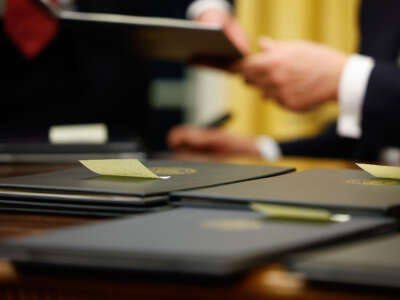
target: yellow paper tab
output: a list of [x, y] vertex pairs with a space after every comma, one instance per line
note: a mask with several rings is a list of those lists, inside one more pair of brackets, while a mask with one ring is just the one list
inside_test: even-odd
[[251, 203], [250, 208], [254, 211], [259, 212], [273, 219], [291, 219], [296, 220], [311, 221], [328, 222], [332, 221], [332, 214], [327, 210], [323, 209], [309, 208], [305, 208], [290, 206], [267, 204]]
[[94, 172], [100, 175], [119, 176], [131, 177], [160, 179], [160, 177], [155, 174], [142, 164], [139, 160], [135, 159], [109, 159], [105, 160], [82, 160], [80, 161], [85, 167]]
[[368, 164], [361, 164], [357, 163], [357, 167], [358, 166], [362, 169], [370, 174], [375, 177], [380, 178], [395, 179], [400, 180], [400, 168], [398, 167], [391, 166], [387, 166]]

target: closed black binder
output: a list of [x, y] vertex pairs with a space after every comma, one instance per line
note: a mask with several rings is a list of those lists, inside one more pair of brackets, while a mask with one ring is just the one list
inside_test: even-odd
[[228, 63], [241, 58], [242, 55], [225, 34], [222, 28], [198, 23], [193, 21], [176, 19], [131, 16], [111, 14], [89, 13], [66, 11], [55, 12], [60, 21], [68, 24], [72, 26], [77, 26], [79, 30], [95, 29], [102, 32], [102, 39], [98, 40], [99, 44], [107, 45], [112, 38], [116, 36], [121, 37], [121, 43], [130, 44], [132, 49], [132, 54], [153, 59], [181, 62], [187, 62], [196, 61], [209, 62]]
[[361, 214], [385, 214], [396, 216], [400, 216], [400, 181], [383, 179], [378, 179], [361, 170], [339, 169], [313, 169], [305, 171], [288, 174], [266, 180], [263, 179], [217, 187], [173, 193], [172, 197], [179, 205], [201, 205], [246, 207], [250, 202], [255, 202], [323, 208], [338, 212]]
[[189, 275], [194, 277], [211, 276], [224, 278], [239, 274], [246, 270], [280, 260], [283, 256], [297, 251], [311, 249], [324, 244], [342, 241], [393, 229], [396, 223], [391, 219], [382, 217], [354, 217], [344, 223], [323, 223], [303, 221], [268, 220], [264, 215], [254, 212], [231, 210], [188, 208], [178, 208], [167, 211], [138, 216], [65, 230], [57, 231], [40, 236], [4, 241], [0, 244], [0, 256], [13, 261], [22, 267], [31, 265], [58, 268], [73, 268], [103, 271], [123, 271], [162, 275]]
[[400, 289], [400, 261], [399, 257], [400, 249], [400, 236], [399, 233], [382, 236], [376, 238], [337, 247], [331, 247], [325, 250], [315, 251], [311, 254], [292, 257], [287, 263], [290, 270], [301, 273], [310, 281], [316, 283], [331, 284], [355, 287], [363, 287], [389, 289]]
[[145, 208], [151, 209], [167, 203], [169, 199], [169, 194], [174, 191], [225, 184], [234, 182], [278, 175], [293, 171], [291, 168], [264, 166], [255, 166], [230, 164], [189, 162], [185, 161], [150, 160], [144, 163], [157, 174], [168, 179], [150, 179], [109, 176], [100, 176], [83, 167], [60, 171], [0, 179], [0, 202], [9, 209], [13, 207], [29, 209], [54, 209], [92, 212], [101, 210], [106, 213], [128, 214], [135, 210], [141, 211]]

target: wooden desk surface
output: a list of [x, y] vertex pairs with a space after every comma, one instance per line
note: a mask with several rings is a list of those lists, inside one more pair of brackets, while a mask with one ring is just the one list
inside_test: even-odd
[[[378, 299], [399, 299], [400, 295], [388, 294], [380, 294], [376, 292], [357, 290], [341, 290], [330, 288], [321, 288], [310, 286], [297, 275], [288, 273], [280, 265], [273, 265], [250, 272], [235, 283], [223, 284], [184, 282], [169, 280], [153, 280], [127, 276], [122, 279], [105, 275], [100, 277], [88, 276], [84, 274], [56, 274], [43, 271], [33, 270], [27, 273], [18, 273], [9, 262], [0, 260], [0, 299], [10, 300], [19, 299], [43, 299], [73, 300], [89, 299], [276, 299], [284, 300], [289, 299], [363, 299], [367, 300]], [[98, 218], [64, 217], [66, 216], [2, 213], [0, 217], [0, 240], [11, 237], [35, 235], [49, 231], [70, 226], [76, 226], [103, 221]], [[301, 158], [286, 158], [272, 164], [254, 158], [232, 157], [218, 157], [196, 156], [192, 155], [175, 155], [175, 159], [203, 161], [221, 161], [233, 163], [252, 164], [264, 164], [296, 167], [298, 171], [317, 167], [338, 168], [354, 168], [354, 164], [347, 161], [336, 160]], [[15, 176], [75, 167], [75, 165], [23, 165], [0, 165], [0, 177]]]

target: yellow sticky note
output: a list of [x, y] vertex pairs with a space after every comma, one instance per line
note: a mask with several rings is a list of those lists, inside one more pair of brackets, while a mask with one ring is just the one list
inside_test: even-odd
[[262, 204], [254, 203], [250, 205], [251, 209], [266, 215], [270, 218], [285, 219], [290, 219], [310, 221], [321, 221], [319, 222], [331, 221], [332, 214], [328, 210], [322, 209], [310, 208], [306, 208], [290, 206], [279, 205], [267, 204]]
[[106, 160], [81, 160], [80, 162], [87, 168], [95, 173], [100, 175], [121, 176], [129, 177], [146, 178], [160, 179], [160, 177], [155, 174], [143, 165], [139, 160], [135, 159], [108, 159]]
[[358, 166], [373, 176], [379, 178], [395, 179], [400, 180], [400, 169], [399, 167], [387, 166], [368, 164], [358, 164], [357, 162], [357, 166]]

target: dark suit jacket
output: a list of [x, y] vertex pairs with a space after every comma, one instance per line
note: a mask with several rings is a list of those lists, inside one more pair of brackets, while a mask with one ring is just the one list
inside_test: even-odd
[[[103, 32], [87, 28], [77, 28], [67, 24], [61, 24], [60, 32], [55, 40], [35, 59], [30, 61], [23, 58], [2, 31], [0, 35], [0, 46], [1, 52], [0, 61], [1, 69], [0, 86], [2, 94], [2, 117], [0, 123], [0, 140], [16, 140], [23, 138], [46, 139], [48, 127], [55, 124], [63, 124], [97, 122], [105, 122], [110, 126], [113, 136], [123, 134], [149, 136], [147, 123], [153, 119], [148, 101], [148, 89], [152, 71], [149, 63], [133, 56], [130, 52], [132, 45], [122, 43], [127, 38], [123, 36], [115, 36], [106, 43], [102, 40]], [[184, 0], [174, 0], [174, 5], [162, 0], [76, 0], [80, 11], [100, 12], [155, 16], [184, 17], [186, 6], [192, 1]]]
[[362, 139], [352, 139], [339, 137], [336, 133], [336, 124], [332, 124], [317, 137], [310, 139], [303, 139], [280, 144], [284, 155], [298, 155], [348, 158], [371, 161], [376, 160], [381, 148], [391, 146], [400, 147], [400, 138], [398, 133], [400, 129], [400, 68], [396, 65], [400, 52], [400, 19], [398, 13], [400, 9], [400, 1], [396, 0], [363, 0], [360, 10], [361, 37], [360, 54], [371, 56], [376, 60], [376, 65], [371, 74], [368, 84], [362, 115]]

